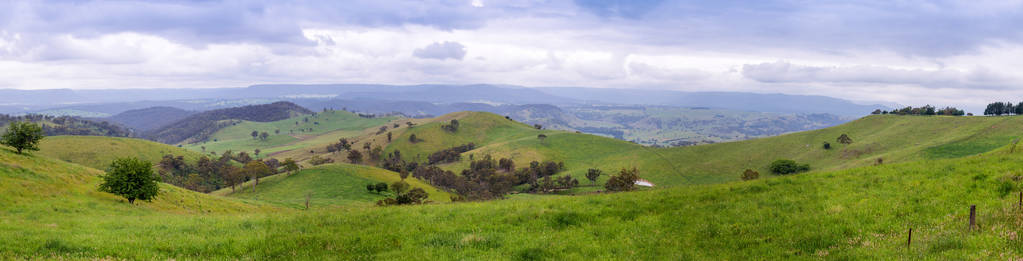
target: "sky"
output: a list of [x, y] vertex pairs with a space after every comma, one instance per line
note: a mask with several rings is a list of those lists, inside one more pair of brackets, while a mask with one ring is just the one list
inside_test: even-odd
[[862, 1], [730, 1], [592, 0], [558, 1], [539, 0], [299, 1], [38, 1], [0, 2], [0, 88], [28, 89], [191, 88], [236, 87], [267, 83], [494, 84], [656, 89], [688, 91], [726, 91], [822, 95], [858, 101], [921, 105], [980, 107], [989, 102], [1023, 100], [1023, 16], [1023, 0], [921, 1], [898, 0]]

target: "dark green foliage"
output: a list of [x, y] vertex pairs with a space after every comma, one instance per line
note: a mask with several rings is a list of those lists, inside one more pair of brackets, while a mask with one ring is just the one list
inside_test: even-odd
[[787, 160], [782, 159], [774, 161], [770, 164], [769, 168], [773, 174], [784, 175], [791, 174], [808, 171], [810, 168], [808, 164], [799, 164], [792, 160]]
[[450, 124], [442, 124], [441, 127], [443, 129], [446, 131], [454, 133], [455, 131], [456, 133], [460, 125], [459, 121], [456, 119], [454, 119], [450, 121]]
[[639, 172], [637, 168], [632, 168], [631, 170], [623, 168], [617, 175], [612, 175], [609, 179], [605, 185], [605, 189], [612, 192], [619, 191], [630, 191], [635, 189], [635, 184], [639, 177]]
[[395, 182], [390, 185], [390, 189], [397, 194], [401, 194], [405, 192], [410, 188], [409, 184], [403, 181], [399, 181]]
[[930, 105], [926, 105], [922, 107], [914, 107], [908, 106], [904, 108], [892, 110], [891, 112], [882, 111], [881, 114], [911, 115], [940, 115], [957, 116], [961, 116], [965, 115], [965, 111], [958, 109], [954, 107], [946, 107], [942, 109], [938, 109], [935, 107]]
[[831, 144], [827, 142], [824, 142], [823, 147], [826, 151], [827, 150], [831, 149]]
[[11, 122], [7, 130], [0, 138], [0, 144], [15, 148], [18, 154], [20, 154], [25, 150], [30, 150], [35, 151], [39, 150], [37, 145], [43, 137], [43, 132], [39, 125], [29, 122], [24, 122], [19, 121], [15, 122]]
[[595, 183], [601, 174], [602, 176], [602, 171], [599, 169], [589, 169], [586, 175], [586, 178], [591, 181], [591, 183], [595, 184]]
[[424, 140], [418, 138], [415, 134], [411, 134], [409, 138], [409, 142], [413, 143], [417, 143]]
[[383, 191], [388, 191], [388, 185], [385, 183], [381, 182], [374, 185], [374, 190], [378, 193], [385, 192]]
[[463, 145], [454, 147], [447, 149], [435, 152], [431, 154], [427, 157], [428, 161], [428, 164], [449, 163], [458, 161], [461, 159], [460, 154], [475, 149], [475, 143], [469, 143]]
[[159, 191], [158, 182], [160, 178], [153, 173], [151, 163], [134, 158], [123, 158], [113, 161], [106, 175], [102, 177], [103, 180], [99, 187], [100, 191], [111, 193], [124, 197], [132, 204], [137, 199], [149, 201], [158, 195]]

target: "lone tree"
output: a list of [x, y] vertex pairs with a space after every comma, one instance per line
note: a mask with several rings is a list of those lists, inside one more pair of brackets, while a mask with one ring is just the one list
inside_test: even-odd
[[810, 168], [808, 164], [799, 164], [792, 160], [779, 159], [775, 161], [770, 164], [769, 168], [773, 174], [784, 175], [791, 174], [808, 171]]
[[113, 161], [107, 174], [102, 177], [103, 181], [99, 187], [99, 191], [111, 193], [124, 197], [132, 204], [137, 199], [145, 200], [149, 201], [158, 195], [159, 191], [158, 183], [160, 177], [153, 173], [152, 163], [134, 158], [121, 158]]
[[250, 133], [250, 136], [254, 137], [253, 138], [253, 139], [257, 139], [259, 135], [259, 132], [255, 130], [254, 130]]
[[381, 183], [377, 183], [374, 187], [375, 191], [378, 193], [385, 191], [388, 191], [388, 186], [386, 183], [380, 182]]
[[260, 139], [265, 141], [266, 140], [267, 140], [270, 135], [266, 132], [263, 132], [259, 134]]
[[419, 140], [415, 134], [411, 134], [409, 138], [409, 142], [413, 143], [417, 143], [417, 142], [421, 141], [420, 138]]
[[387, 141], [390, 142], [392, 141], [392, 134], [393, 133], [389, 132], [387, 134]]
[[602, 175], [602, 171], [599, 169], [589, 169], [586, 175], [586, 178], [591, 181], [591, 183], [595, 185], [595, 183], [600, 175]]
[[350, 162], [354, 164], [358, 164], [362, 162], [363, 157], [361, 152], [357, 150], [352, 150], [348, 152], [347, 158]]
[[35, 151], [39, 150], [37, 146], [38, 142], [44, 137], [41, 127], [38, 125], [27, 121], [25, 122], [12, 122], [8, 128], [7, 132], [0, 138], [0, 144], [1, 144], [15, 148], [18, 154], [20, 154], [25, 150], [30, 150]]
[[243, 168], [245, 175], [255, 180], [253, 185], [253, 189], [259, 182], [259, 178], [272, 174], [270, 168], [266, 166], [263, 162], [253, 160], [245, 164]]
[[258, 157], [261, 151], [260, 149], [254, 149], [254, 151], [253, 151], [255, 156]]
[[746, 169], [743, 173], [741, 177], [741, 179], [745, 181], [758, 179], [759, 177], [759, 173], [756, 171], [750, 169]]
[[294, 172], [299, 170], [299, 167], [295, 161], [291, 158], [287, 158], [282, 164], [282, 165], [287, 173], [290, 174]]
[[853, 140], [846, 134], [841, 134], [837, 139], [838, 142], [842, 144], [846, 144], [847, 145], [853, 143]]
[[611, 176], [605, 185], [605, 188], [609, 191], [630, 191], [635, 189], [635, 183], [639, 178], [638, 173], [638, 169], [632, 168], [631, 170], [623, 168], [619, 174]]
[[540, 140], [540, 142], [543, 144], [545, 140], [547, 137], [548, 136], [544, 134], [540, 134], [536, 137]]
[[409, 184], [403, 181], [397, 181], [390, 185], [390, 189], [396, 193], [397, 194], [401, 194], [409, 190], [411, 187]]
[[823, 147], [826, 150], [831, 149], [831, 144], [827, 142], [824, 142]]

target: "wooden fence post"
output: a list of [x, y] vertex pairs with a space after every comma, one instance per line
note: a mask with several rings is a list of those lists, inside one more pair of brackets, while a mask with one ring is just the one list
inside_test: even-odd
[[970, 208], [970, 221], [969, 228], [972, 230], [976, 225], [976, 219], [975, 221], [976, 215], [976, 205], [971, 205]]
[[913, 228], [909, 228], [909, 230], [907, 242], [907, 248], [911, 247], [912, 237]]

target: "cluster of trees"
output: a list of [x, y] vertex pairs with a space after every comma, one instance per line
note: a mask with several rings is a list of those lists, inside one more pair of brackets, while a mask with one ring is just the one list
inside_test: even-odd
[[351, 146], [355, 143], [354, 142], [350, 142], [345, 138], [341, 138], [338, 143], [331, 144], [327, 145], [326, 150], [329, 152], [333, 153], [343, 151], [351, 150]]
[[449, 163], [459, 161], [461, 158], [460, 154], [475, 149], [475, 143], [469, 143], [463, 145], [450, 148], [439, 151], [432, 153], [427, 157], [428, 161], [428, 164]]
[[37, 146], [39, 141], [44, 137], [42, 129], [37, 124], [25, 121], [16, 121], [10, 123], [7, 130], [0, 138], [0, 144], [15, 148], [17, 154], [21, 154], [25, 150], [30, 150], [35, 151], [39, 150]]
[[635, 184], [639, 179], [639, 170], [635, 167], [631, 169], [622, 168], [617, 175], [612, 175], [609, 179], [605, 185], [605, 189], [609, 191], [615, 192], [624, 191], [630, 191], [635, 189]]
[[237, 123], [225, 120], [243, 120], [259, 122], [267, 122], [283, 120], [289, 118], [296, 113], [307, 114], [312, 114], [313, 112], [289, 102], [276, 102], [269, 104], [244, 106], [240, 107], [213, 110], [195, 114], [176, 122], [143, 134], [144, 137], [160, 142], [170, 144], [179, 143], [186, 140], [204, 141], [209, 139], [210, 135], [223, 128]]
[[458, 129], [460, 125], [459, 121], [456, 119], [452, 119], [449, 124], [442, 124], [441, 127], [444, 130], [452, 133], [457, 132]]
[[[253, 138], [254, 139], [258, 139], [264, 141], [266, 141], [269, 137], [270, 136], [268, 132], [259, 132], [255, 130], [253, 130], [250, 134]], [[278, 133], [280, 132], [278, 131], [277, 131]]]
[[459, 174], [441, 169], [432, 165], [424, 165], [412, 163], [404, 163], [395, 157], [400, 157], [400, 153], [396, 152], [391, 154], [388, 160], [384, 160], [384, 167], [402, 173], [410, 171], [412, 176], [430, 183], [436, 186], [456, 192], [459, 196], [458, 200], [483, 200], [500, 198], [512, 191], [515, 186], [526, 184], [530, 185], [529, 192], [549, 192], [578, 185], [578, 181], [571, 178], [550, 179], [551, 177], [561, 171], [564, 167], [564, 163], [546, 162], [541, 163], [534, 161], [530, 163], [529, 167], [514, 170], [515, 165], [512, 159], [503, 158], [496, 160], [489, 155], [477, 160], [470, 161], [470, 167]]
[[891, 111], [887, 111], [878, 109], [872, 112], [872, 114], [884, 114], [907, 115], [938, 115], [961, 116], [966, 115], [965, 111], [954, 107], [947, 107], [939, 109], [930, 105], [926, 105], [921, 107], [914, 107], [908, 106], [904, 108], [899, 109], [895, 109]]
[[[195, 164], [190, 164], [181, 156], [165, 155], [157, 165], [157, 173], [163, 182], [191, 190], [206, 193], [229, 186], [234, 190], [236, 186], [249, 180], [256, 180], [254, 185], [258, 185], [258, 179], [267, 176], [279, 173], [281, 171], [292, 172], [297, 171], [299, 167], [295, 161], [289, 158], [282, 162], [276, 159], [256, 160], [247, 157], [245, 152], [234, 155], [230, 150], [222, 154], [220, 158], [214, 159], [204, 156], [198, 159]], [[242, 168], [237, 167], [231, 162], [232, 160], [244, 164]]]
[[96, 121], [83, 119], [78, 117], [64, 116], [52, 116], [48, 115], [32, 114], [20, 116], [12, 116], [4, 114], [0, 114], [0, 126], [7, 125], [16, 122], [27, 122], [36, 123], [40, 127], [43, 134], [47, 136], [67, 135], [94, 136], [129, 137], [133, 135], [132, 131], [122, 126], [104, 121]]
[[792, 160], [783, 159], [779, 159], [771, 163], [769, 166], [770, 171], [775, 174], [782, 175], [793, 174], [807, 171], [811, 170], [809, 164], [800, 164]]
[[[412, 188], [409, 184], [402, 180], [401, 180], [391, 184], [390, 189], [394, 193], [394, 197], [390, 197], [377, 202], [378, 206], [397, 205], [420, 204], [427, 202], [428, 194], [426, 191], [421, 188]], [[385, 192], [387, 188], [386, 183], [377, 183], [376, 187], [378, 194], [380, 186], [382, 184]], [[369, 188], [370, 184], [366, 186]]]
[[1013, 103], [1009, 102], [995, 102], [987, 105], [983, 115], [994, 115], [998, 116], [1003, 115], [1023, 115], [1023, 102], [1020, 102], [1014, 105]]

